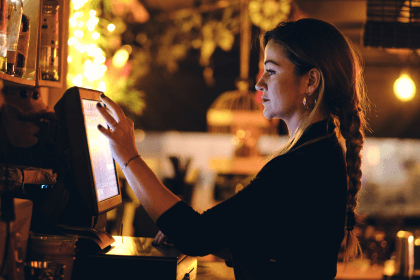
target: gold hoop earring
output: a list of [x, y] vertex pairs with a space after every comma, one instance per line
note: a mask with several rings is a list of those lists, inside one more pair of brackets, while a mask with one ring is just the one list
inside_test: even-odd
[[310, 110], [310, 109], [307, 104], [307, 100], [306, 100], [309, 95], [306, 93], [305, 94], [305, 95], [303, 99], [303, 104], [305, 108], [305, 109]]
[[[303, 99], [303, 104], [305, 108], [305, 109], [310, 110], [311, 110], [307, 104], [307, 97], [309, 97], [309, 94], [305, 93], [305, 95]], [[317, 100], [315, 97], [314, 102], [314, 109], [317, 102]]]

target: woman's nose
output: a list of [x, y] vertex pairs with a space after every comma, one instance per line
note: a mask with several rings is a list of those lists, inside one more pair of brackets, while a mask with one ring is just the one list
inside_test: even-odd
[[262, 91], [264, 90], [262, 78], [260, 78], [260, 80], [256, 83], [255, 88], [257, 91]]

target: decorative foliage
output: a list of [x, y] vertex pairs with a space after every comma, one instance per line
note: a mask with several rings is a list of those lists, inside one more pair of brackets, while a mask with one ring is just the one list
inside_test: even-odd
[[248, 6], [251, 22], [255, 25], [259, 27], [263, 30], [269, 30], [274, 28], [279, 22], [287, 20], [291, 10], [291, 4], [292, 0], [249, 0], [249, 6]]
[[103, 17], [103, 10], [110, 11], [111, 5], [105, 0], [95, 0], [91, 1], [81, 0], [73, 0], [70, 13], [69, 26], [69, 39], [68, 70], [67, 81], [68, 85], [72, 85], [99, 90], [104, 92], [118, 103], [123, 104], [134, 114], [140, 114], [144, 108], [144, 102], [142, 98], [142, 93], [136, 90], [131, 87], [132, 81], [129, 80], [131, 65], [127, 63], [129, 56], [128, 50], [132, 49], [121, 45], [121, 35], [124, 31], [125, 27], [122, 21], [116, 21], [117, 25], [111, 23]]
[[100, 38], [100, 34], [98, 31], [98, 24], [100, 20], [97, 16], [96, 8], [99, 6], [99, 1], [95, 1], [73, 0], [72, 3], [69, 22], [69, 38], [68, 43], [69, 47], [68, 62], [68, 72], [67, 81], [69, 85], [73, 85], [95, 89], [104, 89], [104, 83], [101, 82], [106, 69], [105, 63], [106, 59], [104, 51], [98, 45]]
[[[138, 80], [149, 72], [151, 64], [162, 67], [170, 73], [175, 73], [178, 69], [178, 63], [185, 58], [191, 49], [195, 49], [200, 51], [200, 55], [199, 62], [201, 66], [206, 67], [210, 65], [211, 57], [217, 47], [225, 51], [230, 51], [234, 43], [235, 37], [239, 32], [239, 5], [233, 4], [225, 8], [208, 12], [202, 12], [198, 9], [188, 9], [182, 10], [169, 14], [156, 14], [151, 16], [151, 20], [144, 24], [138, 25], [131, 25], [124, 35], [123, 33], [123, 38], [133, 38], [133, 42], [124, 42], [130, 44], [133, 48], [132, 59], [134, 71], [131, 74], [131, 79]], [[213, 71], [206, 69], [205, 78], [210, 81], [213, 80], [207, 75]]]

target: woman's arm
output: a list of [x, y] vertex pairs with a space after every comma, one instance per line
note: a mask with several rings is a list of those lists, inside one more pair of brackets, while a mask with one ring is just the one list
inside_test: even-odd
[[106, 104], [106, 108], [98, 102], [98, 109], [106, 121], [110, 128], [109, 129], [99, 125], [98, 128], [109, 140], [110, 145], [114, 158], [121, 167], [128, 182], [139, 200], [152, 219], [156, 222], [159, 216], [181, 200], [166, 188], [144, 161], [139, 157], [134, 158], [138, 153], [136, 146], [134, 134], [134, 125], [132, 121], [126, 118], [121, 108], [113, 101], [104, 95], [101, 95], [101, 99]]
[[151, 218], [156, 222], [160, 215], [162, 214], [178, 202], [181, 200], [166, 188], [153, 172], [141, 158], [137, 158], [131, 162], [124, 170], [124, 174], [135, 194]]

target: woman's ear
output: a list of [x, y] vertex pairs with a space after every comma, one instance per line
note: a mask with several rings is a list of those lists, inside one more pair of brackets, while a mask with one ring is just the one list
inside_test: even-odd
[[321, 78], [321, 74], [319, 70], [316, 68], [312, 68], [307, 74], [309, 79], [308, 81], [307, 88], [307, 92], [310, 97], [319, 87]]

